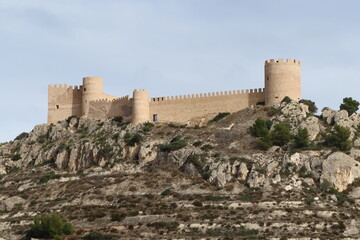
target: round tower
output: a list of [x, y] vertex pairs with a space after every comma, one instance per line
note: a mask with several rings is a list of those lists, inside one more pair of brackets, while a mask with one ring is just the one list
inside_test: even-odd
[[300, 61], [296, 60], [288, 59], [285, 62], [284, 59], [280, 59], [276, 60], [273, 59], [265, 61], [265, 102], [266, 106], [270, 106], [279, 103], [287, 96], [296, 101], [299, 101], [301, 96], [301, 65]]
[[103, 79], [98, 77], [87, 77], [83, 78], [83, 87], [82, 92], [83, 90], [82, 101], [82, 115], [84, 116], [88, 116], [89, 110], [89, 102], [97, 99], [101, 99], [103, 96]]
[[147, 122], [149, 121], [149, 116], [150, 112], [149, 107], [149, 94], [146, 90], [142, 89], [138, 90], [134, 90], [133, 95], [132, 115], [132, 123], [135, 124]]

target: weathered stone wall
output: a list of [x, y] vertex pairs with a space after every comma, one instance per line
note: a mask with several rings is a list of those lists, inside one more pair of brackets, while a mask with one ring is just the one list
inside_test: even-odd
[[92, 101], [89, 104], [89, 108], [88, 117], [96, 119], [102, 119], [102, 120], [113, 117], [118, 116], [122, 116], [126, 122], [131, 120], [132, 112], [132, 101], [129, 96], [124, 96], [124, 97], [112, 100], [105, 99]]
[[213, 93], [189, 95], [170, 97], [152, 98], [150, 104], [150, 113], [149, 118], [152, 122], [154, 115], [157, 115], [157, 120], [160, 122], [169, 122], [180, 123], [185, 122], [194, 118], [204, 117], [210, 114], [216, 114], [222, 112], [228, 112], [233, 113], [250, 106], [255, 106], [257, 102], [265, 102], [264, 89], [250, 89], [252, 90], [230, 91]]
[[78, 87], [78, 86], [72, 87], [74, 86], [69, 86], [65, 85], [48, 85], [48, 123], [54, 123], [60, 120], [64, 120], [70, 116], [74, 116], [81, 117], [82, 115], [82, 86]]
[[296, 60], [288, 59], [285, 62], [284, 59], [280, 59], [276, 60], [272, 59], [265, 62], [265, 100], [267, 107], [282, 102], [283, 98], [287, 96], [296, 101], [300, 101], [301, 91], [301, 65], [300, 61]]

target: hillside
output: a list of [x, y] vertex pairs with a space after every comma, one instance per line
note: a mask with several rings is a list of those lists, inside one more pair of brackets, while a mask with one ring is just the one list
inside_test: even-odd
[[[80, 239], [94, 232], [100, 233], [99, 239], [237, 239], [311, 239], [360, 239], [359, 229], [360, 169], [359, 163], [360, 155], [360, 115], [356, 114], [349, 116], [347, 112], [324, 109], [321, 116], [312, 115], [305, 103], [285, 102], [272, 108], [259, 106], [228, 115], [219, 115], [203, 126], [191, 124], [179, 125], [160, 123], [133, 126], [116, 117], [103, 122], [84, 118], [70, 118], [59, 123], [36, 126], [32, 132], [20, 134], [14, 141], [0, 144], [0, 239], [29, 239], [26, 235], [35, 216], [47, 213], [58, 213], [75, 227], [75, 233], [64, 238], [69, 239]], [[297, 149], [292, 141], [277, 147], [276, 140], [266, 151], [259, 148], [259, 138], [254, 137], [250, 130], [258, 118], [271, 121], [270, 132], [277, 132], [276, 124], [284, 123], [289, 126], [292, 134], [296, 136], [301, 129], [307, 129], [310, 145]], [[338, 125], [348, 129], [350, 136], [348, 150], [324, 144], [328, 136], [335, 131]]]

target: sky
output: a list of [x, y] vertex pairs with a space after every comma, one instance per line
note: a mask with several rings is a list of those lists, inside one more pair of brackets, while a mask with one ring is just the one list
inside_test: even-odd
[[302, 98], [314, 101], [320, 110], [324, 107], [338, 108], [345, 96], [359, 100], [360, 74], [360, 0], [303, 0], [299, 1], [277, 0], [93, 0], [0, 0], [0, 111], [0, 142], [12, 140], [22, 132], [30, 132], [35, 125], [47, 123], [47, 84], [58, 84], [81, 85], [83, 76], [99, 76], [104, 78], [104, 92], [119, 97], [132, 94], [133, 89], [146, 88], [152, 97], [219, 91], [260, 88], [264, 87], [264, 61], [268, 59], [286, 58], [299, 59], [302, 63]]

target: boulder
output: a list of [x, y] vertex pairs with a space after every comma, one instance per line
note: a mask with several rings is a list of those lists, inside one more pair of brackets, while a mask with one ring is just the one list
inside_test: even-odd
[[312, 116], [310, 117], [309, 117], [299, 125], [298, 129], [302, 129], [306, 128], [308, 130], [309, 136], [309, 140], [311, 141], [315, 140], [320, 131], [319, 120], [317, 117]]
[[13, 210], [16, 205], [21, 205], [25, 203], [25, 200], [20, 197], [16, 196], [12, 196], [14, 197], [6, 197], [0, 201], [0, 211], [9, 211]]
[[229, 162], [221, 162], [219, 163], [215, 163], [210, 166], [210, 174], [209, 181], [219, 187], [224, 187], [226, 183], [232, 179], [231, 170], [231, 164], [230, 166]]
[[331, 124], [333, 123], [334, 119], [334, 118], [336, 111], [333, 110], [329, 108], [325, 108], [322, 112], [322, 117], [325, 122], [330, 125]]
[[341, 152], [335, 152], [329, 156], [323, 161], [322, 166], [322, 174], [320, 180], [322, 182], [325, 180], [329, 181], [332, 184], [340, 191], [346, 190], [347, 186], [353, 182], [356, 178], [360, 177], [360, 163], [355, 160], [351, 157]]

